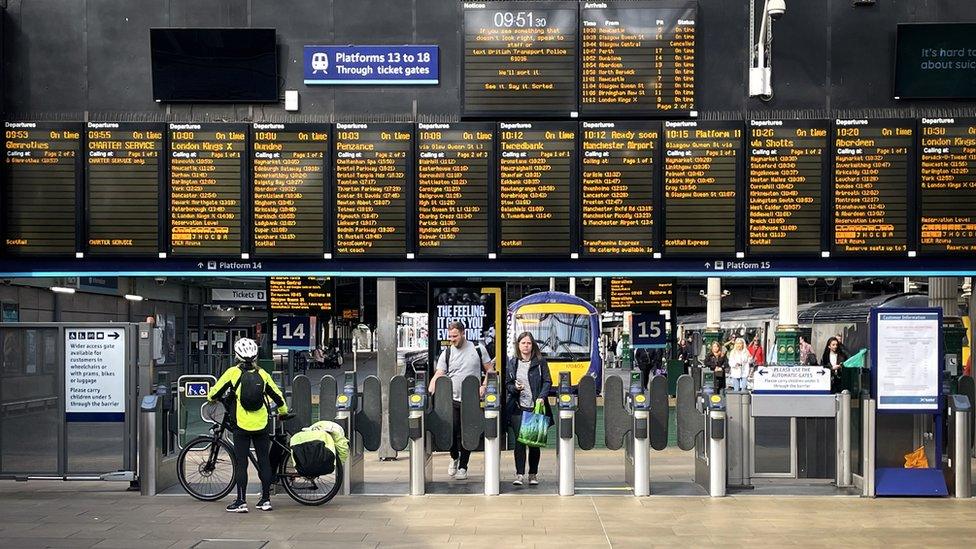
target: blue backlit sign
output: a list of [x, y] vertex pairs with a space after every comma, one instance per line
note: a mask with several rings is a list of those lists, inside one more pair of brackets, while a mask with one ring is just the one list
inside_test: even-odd
[[376, 45], [364, 46], [347, 45], [343, 46], [308, 45], [304, 46], [304, 84], [309, 85], [430, 85], [439, 83], [439, 46], [380, 46]]

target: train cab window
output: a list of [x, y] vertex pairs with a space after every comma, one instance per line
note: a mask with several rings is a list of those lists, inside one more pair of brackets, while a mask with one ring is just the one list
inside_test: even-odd
[[520, 333], [524, 331], [531, 333], [538, 343], [541, 351], [547, 360], [587, 360], [590, 356], [592, 341], [589, 316], [581, 314], [559, 313], [527, 313], [515, 315], [515, 333]]

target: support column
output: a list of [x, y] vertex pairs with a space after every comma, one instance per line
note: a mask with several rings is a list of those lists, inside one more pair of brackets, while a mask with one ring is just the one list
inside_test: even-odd
[[707, 278], [706, 305], [706, 326], [703, 336], [703, 344], [706, 349], [706, 356], [712, 342], [717, 340], [721, 340], [720, 318], [721, 314], [721, 303], [722, 295], [720, 278]]
[[777, 355], [776, 362], [784, 364], [794, 364], [798, 362], [799, 341], [797, 303], [798, 296], [797, 278], [779, 278], [779, 321], [776, 333], [776, 347]]
[[[376, 347], [377, 375], [380, 381], [382, 417], [387, 417], [389, 413], [390, 380], [396, 375], [397, 354], [396, 313], [396, 278], [378, 278], [376, 292], [377, 303], [376, 322]], [[389, 432], [387, 422], [383, 422], [381, 428], [381, 439], [378, 454], [379, 459], [395, 459], [397, 454], [390, 445]]]
[[620, 367], [624, 369], [631, 369], [633, 365], [633, 349], [631, 346], [630, 340], [632, 317], [632, 311], [623, 311], [622, 331], [619, 344], [620, 348], [619, 354], [621, 362]]
[[550, 277], [549, 282], [549, 291], [555, 291], [556, 289], [556, 281], [555, 277]]
[[576, 278], [574, 277], [570, 277], [569, 280], [569, 294], [575, 296], [576, 294]]
[[948, 363], [944, 365], [950, 376], [955, 377], [962, 374], [963, 369], [962, 360], [962, 348], [966, 335], [966, 331], [959, 315], [958, 300], [958, 280], [954, 277], [929, 277], [929, 306], [941, 308], [943, 312], [943, 324], [942, 328], [944, 343], [944, 352], [947, 357], [954, 357], [956, 366], [952, 367]]
[[594, 301], [598, 303], [602, 302], [603, 298], [602, 293], [602, 277], [594, 277], [594, 290], [595, 292]]

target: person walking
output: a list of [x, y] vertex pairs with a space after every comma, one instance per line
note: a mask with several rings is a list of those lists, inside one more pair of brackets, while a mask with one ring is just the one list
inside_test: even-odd
[[704, 361], [704, 367], [712, 369], [714, 377], [714, 392], [717, 393], [726, 387], [726, 374], [729, 364], [723, 345], [717, 340], [711, 343], [709, 352]]
[[493, 370], [493, 365], [486, 349], [480, 343], [467, 340], [465, 333], [466, 327], [462, 322], [456, 321], [448, 324], [448, 337], [451, 343], [439, 356], [434, 375], [429, 382], [428, 392], [433, 396], [437, 379], [447, 376], [452, 381], [453, 413], [453, 440], [450, 452], [452, 460], [447, 473], [456, 480], [466, 480], [468, 475], [467, 470], [471, 451], [464, 449], [461, 440], [461, 405], [462, 383], [469, 376], [482, 377], [482, 392], [484, 391], [487, 378], [482, 374]]
[[277, 405], [277, 413], [287, 413], [288, 408], [282, 393], [270, 375], [255, 364], [258, 353], [258, 345], [253, 339], [241, 338], [233, 346], [238, 363], [226, 370], [207, 394], [208, 402], [224, 398], [228, 413], [232, 419], [232, 438], [237, 467], [235, 474], [237, 497], [234, 502], [226, 507], [226, 512], [247, 513], [246, 492], [248, 481], [248, 454], [252, 444], [255, 451], [258, 472], [261, 483], [261, 497], [257, 505], [260, 510], [271, 511], [270, 490], [273, 477], [270, 461], [271, 440], [269, 430], [269, 415], [268, 398]]
[[733, 391], [743, 391], [747, 390], [747, 385], [752, 363], [752, 357], [745, 343], [744, 339], [738, 337], [734, 342], [732, 351], [728, 355], [728, 375], [731, 381]]
[[536, 447], [528, 447], [517, 440], [520, 429], [523, 412], [532, 412], [537, 404], [543, 403], [549, 426], [554, 424], [553, 414], [548, 401], [548, 395], [552, 386], [551, 375], [547, 362], [540, 352], [539, 346], [530, 332], [522, 332], [516, 339], [512, 355], [508, 360], [506, 371], [506, 387], [508, 395], [506, 410], [509, 425], [514, 432], [516, 440], [513, 451], [516, 471], [513, 485], [520, 486], [524, 484], [526, 471], [526, 452], [528, 456], [528, 485], [538, 485], [538, 469], [541, 456], [541, 449]]

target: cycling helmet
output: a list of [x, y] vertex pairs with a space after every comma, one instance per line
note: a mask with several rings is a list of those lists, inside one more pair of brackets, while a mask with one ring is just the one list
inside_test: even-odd
[[258, 356], [258, 346], [256, 342], [249, 338], [239, 338], [234, 345], [234, 351], [238, 359], [247, 362], [253, 361]]

